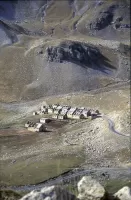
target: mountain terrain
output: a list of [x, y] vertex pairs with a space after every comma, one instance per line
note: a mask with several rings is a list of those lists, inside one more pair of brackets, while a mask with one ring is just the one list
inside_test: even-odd
[[[57, 183], [74, 187], [79, 178], [84, 175], [90, 175], [95, 178], [115, 192], [125, 185], [131, 185], [130, 176], [131, 163], [130, 160], [130, 143], [129, 139], [130, 129], [130, 0], [22, 0], [2, 0], [0, 3], [0, 137], [1, 151], [0, 164], [1, 168], [0, 177], [0, 187], [8, 189], [13, 189], [25, 193], [29, 190], [38, 189], [45, 185]], [[47, 125], [50, 131], [39, 133], [32, 133], [26, 130], [24, 126], [25, 122], [32, 120], [35, 124], [42, 116], [32, 116], [32, 112], [39, 110], [41, 105], [54, 104], [68, 105], [74, 107], [84, 107], [94, 109], [100, 111], [100, 116], [93, 120], [80, 120], [54, 121]]]
[[78, 1], [80, 0], [41, 0], [35, 1], [18, 0], [14, 1], [0, 1], [0, 43], [1, 47], [0, 52], [0, 69], [1, 73], [0, 82], [1, 94], [0, 101], [18, 101], [22, 99], [37, 99], [37, 98], [49, 95], [82, 91], [86, 91], [102, 87], [111, 82], [122, 81], [129, 81], [130, 52], [129, 40], [130, 28], [130, 6], [129, 1], [115, 0], [104, 1], [96, 0], [92, 1], [84, 0]]

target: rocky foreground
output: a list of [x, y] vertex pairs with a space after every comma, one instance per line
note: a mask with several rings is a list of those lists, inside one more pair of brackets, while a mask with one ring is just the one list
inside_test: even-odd
[[73, 194], [70, 193], [64, 189], [58, 186], [55, 186], [45, 187], [40, 190], [34, 190], [20, 199], [21, 200], [131, 200], [131, 188], [130, 188], [126, 186], [124, 187], [114, 194], [109, 194], [108, 191], [106, 191], [102, 185], [94, 179], [93, 179], [89, 176], [85, 176], [78, 182], [77, 186], [78, 190], [78, 195], [77, 197]]

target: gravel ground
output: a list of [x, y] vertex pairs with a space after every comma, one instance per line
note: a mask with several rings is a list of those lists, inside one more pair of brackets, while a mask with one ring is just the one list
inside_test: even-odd
[[[91, 121], [87, 120], [83, 121], [72, 121], [57, 129], [50, 133], [30, 134], [20, 127], [19, 130], [7, 129], [1, 133], [0, 143], [1, 141], [1, 155], [0, 159], [1, 165], [1, 184], [13, 184], [19, 185], [23, 182], [28, 184], [33, 183], [38, 183], [51, 177], [62, 173], [78, 166], [84, 167], [87, 169], [101, 168], [128, 167], [130, 166], [130, 159], [129, 138], [117, 135], [109, 130], [107, 121], [101, 118], [98, 118]], [[99, 109], [103, 113], [105, 114], [114, 121], [116, 130], [122, 133], [126, 134], [130, 133], [129, 92], [128, 88], [123, 90], [114, 90], [109, 92], [94, 94], [75, 94], [66, 96], [50, 97], [40, 100], [49, 103], [54, 103], [69, 104], [73, 106], [82, 106]], [[56, 169], [53, 174], [45, 177], [45, 173], [48, 174], [52, 169]], [[21, 107], [26, 104], [19, 105], [19, 110], [25, 112], [25, 110]], [[34, 174], [37, 175], [37, 180], [34, 180]], [[29, 106], [29, 113], [30, 111], [30, 102], [26, 105]], [[35, 104], [31, 103], [31, 107]], [[64, 158], [64, 166], [62, 164]], [[18, 179], [14, 179], [17, 175]], [[13, 134], [9, 133], [12, 130]], [[3, 136], [6, 132], [6, 137]]]

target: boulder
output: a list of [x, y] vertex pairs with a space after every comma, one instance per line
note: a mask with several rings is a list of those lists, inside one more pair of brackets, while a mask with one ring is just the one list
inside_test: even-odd
[[93, 179], [89, 176], [84, 176], [78, 183], [78, 194], [79, 192], [78, 198], [81, 200], [105, 200], [107, 199], [106, 194], [106, 192], [104, 188], [100, 183]]
[[52, 62], [57, 62], [61, 63], [65, 61], [75, 63], [79, 65], [85, 66], [89, 66], [90, 64], [94, 62], [95, 63], [99, 61], [101, 57], [102, 60], [103, 58], [98, 48], [92, 45], [90, 45], [83, 43], [70, 41], [66, 41], [61, 43], [57, 46], [51, 46], [46, 49], [46, 53], [47, 61]]
[[101, 30], [105, 28], [109, 25], [110, 25], [113, 19], [113, 14], [109, 12], [102, 12], [100, 13], [98, 18], [96, 18], [96, 20], [90, 23], [89, 26], [87, 24], [87, 29], [89, 27], [90, 30]]
[[39, 190], [35, 190], [26, 195], [19, 200], [77, 200], [77, 199], [73, 194], [69, 193], [65, 190], [60, 187], [56, 186], [48, 186], [50, 187], [45, 187]]
[[118, 200], [131, 200], [131, 188], [130, 188], [126, 186], [124, 187], [118, 191], [118, 192], [114, 194], [115, 199]]

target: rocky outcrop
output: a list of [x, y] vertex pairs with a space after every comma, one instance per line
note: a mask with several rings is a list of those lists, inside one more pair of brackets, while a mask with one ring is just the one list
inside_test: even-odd
[[101, 11], [98, 15], [98, 17], [94, 20], [96, 21], [94, 21], [89, 24], [89, 28], [92, 30], [100, 30], [105, 28], [110, 25], [113, 20], [114, 12], [115, 8], [116, 10], [118, 6], [119, 5], [115, 4], [109, 7], [108, 8], [107, 10], [103, 11]]
[[89, 176], [85, 176], [79, 181], [78, 186], [78, 191], [79, 193], [78, 198], [81, 200], [106, 200], [106, 192], [104, 188], [100, 183], [93, 179]]
[[118, 192], [114, 194], [115, 199], [118, 200], [131, 200], [131, 188], [130, 188], [126, 186], [124, 187], [118, 191]]
[[57, 46], [48, 47], [47, 50], [47, 60], [52, 62], [54, 61], [59, 62], [68, 61], [77, 63], [78, 62], [82, 64], [86, 65], [90, 63], [93, 61], [95, 62], [97, 60], [101, 57], [100, 51], [95, 47], [85, 44], [83, 44], [79, 42], [75, 42], [69, 41], [71, 42], [66, 41], [68, 42], [64, 42]]
[[78, 197], [68, 192], [64, 189], [59, 186], [53, 186], [45, 187], [39, 190], [34, 190], [19, 200], [131, 200], [131, 189], [128, 187], [124, 187], [116, 193], [113, 195], [108, 193], [102, 185], [97, 181], [91, 177], [89, 176], [84, 176], [78, 183]]
[[106, 69], [114, 69], [116, 68], [108, 63], [108, 59], [102, 55], [99, 49], [95, 46], [84, 43], [73, 41], [66, 41], [61, 43], [57, 46], [53, 46], [49, 47], [46, 49], [47, 59], [50, 62], [55, 62], [62, 63], [66, 61], [67, 62], [73, 63], [85, 68], [92, 68], [98, 70], [99, 68], [100, 72], [102, 69], [103, 73]]
[[109, 25], [110, 25], [113, 19], [113, 14], [108, 11], [104, 11], [106, 12], [102, 12], [99, 14], [99, 18], [96, 18], [96, 20], [90, 23], [87, 27], [88, 28], [91, 30], [99, 30], [103, 29]]
[[57, 186], [51, 186], [49, 187], [45, 187], [40, 190], [35, 190], [26, 195], [22, 198], [19, 200], [77, 200], [77, 198], [72, 194], [71, 194], [65, 190]]
[[[117, 38], [118, 40], [117, 33], [123, 37], [123, 33], [118, 33], [122, 29], [126, 33], [130, 26], [130, 8], [128, 0], [124, 1], [113, 1], [101, 0], [91, 1], [69, 0], [65, 1], [53, 0], [37, 0], [39, 1], [16, 0], [12, 1], [11, 0], [7, 1], [0, 1], [0, 19], [4, 20], [8, 20], [14, 23], [19, 23], [23, 22], [28, 24], [22, 26], [30, 27], [33, 30], [35, 26], [30, 25], [30, 20], [34, 23], [42, 22], [40, 26], [35, 29], [39, 32], [44, 26], [44, 30], [48, 34], [53, 35], [61, 33], [65, 35], [68, 31], [72, 33], [71, 27], [75, 27], [75, 31], [79, 33], [80, 32], [86, 35], [93, 35], [97, 34], [97, 36], [101, 36], [106, 35], [106, 39]], [[49, 20], [53, 21], [55, 18], [55, 21], [53, 22], [54, 26], [48, 24]], [[114, 22], [113, 29], [109, 29], [112, 22]], [[109, 27], [106, 34], [105, 33], [104, 29]], [[65, 25], [65, 20], [68, 20], [68, 25]], [[45, 28], [44, 23], [49, 25]], [[129, 33], [126, 37], [124, 33], [125, 38], [129, 37]], [[108, 35], [108, 30], [110, 30], [110, 34]], [[68, 16], [71, 16], [69, 21]], [[57, 24], [60, 25], [59, 29]], [[60, 9], [63, 12], [59, 12]], [[103, 30], [101, 33], [100, 30]], [[121, 21], [123, 22], [121, 25]], [[53, 17], [56, 16], [56, 18]]]

